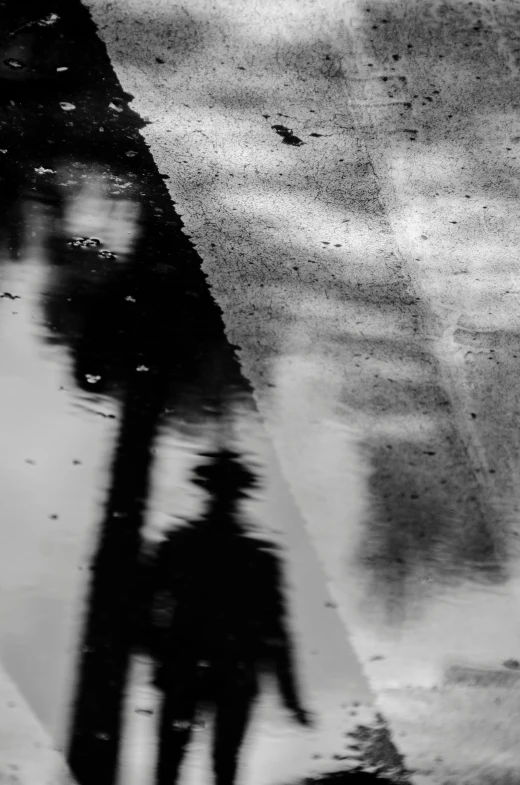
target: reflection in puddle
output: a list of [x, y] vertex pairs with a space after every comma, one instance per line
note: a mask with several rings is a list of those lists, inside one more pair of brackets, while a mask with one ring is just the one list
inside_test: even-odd
[[[64, 213], [62, 220], [62, 233], [70, 238], [68, 245], [78, 248], [93, 248], [98, 257], [108, 259], [117, 259], [132, 252], [138, 232], [139, 204], [128, 199], [111, 197], [106, 191], [101, 173], [96, 178], [92, 172], [82, 172], [82, 178], [88, 178], [76, 193], [65, 196]], [[66, 176], [62, 170], [61, 177]], [[74, 266], [79, 266], [78, 260]], [[77, 255], [76, 260], [82, 259]]]
[[[2, 365], [3, 499], [17, 525], [2, 559], [0, 659], [15, 678], [42, 724], [58, 739], [78, 785], [173, 783], [182, 761], [182, 781], [194, 785], [213, 775], [218, 783], [232, 785], [238, 765], [240, 781], [250, 785], [290, 782], [368, 766], [385, 766], [371, 752], [368, 759], [350, 733], [360, 724], [377, 726], [369, 691], [330, 598], [324, 577], [275, 458], [196, 257], [142, 140], [123, 93], [111, 75], [103, 99], [83, 91], [80, 80], [58, 90], [49, 113], [30, 91], [25, 103], [13, 103], [9, 159], [0, 159], [7, 218], [0, 239], [3, 266], [0, 308], [0, 356]], [[398, 780], [404, 771], [400, 761], [392, 770]]]
[[[5, 493], [19, 520], [20, 543], [14, 537], [7, 556], [12, 565], [25, 564], [22, 580], [18, 565], [10, 580], [7, 565], [2, 579], [9, 592], [5, 610], [12, 622], [2, 625], [1, 655], [43, 721], [57, 736], [71, 738], [69, 760], [78, 783], [173, 782], [184, 753], [183, 782], [198, 783], [214, 768], [218, 782], [233, 782], [235, 766], [240, 762], [241, 780], [253, 785], [287, 781], [360, 765], [359, 746], [346, 735], [360, 722], [375, 722], [368, 691], [329, 598], [326, 584], [230, 348], [222, 335], [218, 314], [199, 288], [194, 299], [151, 241], [149, 223], [131, 231], [136, 243], [144, 244], [153, 261], [147, 265], [135, 252], [119, 270], [90, 278], [76, 265], [75, 253], [95, 253], [98, 246], [77, 249], [68, 244], [69, 231], [48, 206], [25, 201], [26, 241], [19, 262], [4, 263], [3, 282], [19, 300], [6, 299], [0, 316], [4, 398], [12, 378], [12, 396], [3, 409], [12, 421], [13, 436], [6, 474], [18, 454], [23, 478]], [[82, 636], [76, 677], [71, 657], [77, 635]], [[88, 606], [85, 624], [76, 616], [81, 595]], [[44, 508], [47, 522], [35, 538], [33, 529]], [[89, 553], [93, 553], [91, 585], [87, 585]], [[31, 487], [25, 506], [18, 496]], [[213, 762], [207, 746], [213, 733]], [[107, 225], [101, 237], [119, 228]], [[100, 538], [95, 521], [102, 515]], [[89, 214], [99, 214], [90, 201]], [[113, 221], [123, 213], [109, 212]]]
[[162, 694], [158, 759], [158, 783], [176, 782], [197, 713], [201, 709], [202, 727], [206, 724], [209, 708], [214, 716], [213, 749], [213, 767], [217, 783], [231, 783], [235, 779], [239, 753], [260, 688], [259, 679], [263, 672], [272, 672], [285, 707], [300, 725], [310, 725], [310, 716], [301, 702], [292, 660], [292, 646], [286, 624], [280, 563], [267, 542], [248, 536], [239, 507], [241, 498], [258, 483], [256, 477], [238, 461], [238, 456], [223, 450], [210, 457], [210, 463], [197, 468], [195, 481], [211, 494], [208, 508], [201, 518], [171, 532], [159, 547], [154, 561], [148, 566], [152, 606], [148, 647], [156, 663], [154, 682]]
[[[0, 151], [4, 224], [1, 240], [5, 261], [0, 313], [5, 443], [5, 509], [16, 524], [4, 559], [1, 657], [22, 684], [44, 722], [60, 729], [75, 776], [83, 785], [175, 781], [178, 766], [188, 783], [233, 781], [237, 764], [247, 784], [331, 780], [362, 760], [362, 745], [389, 749], [384, 729], [364, 726], [348, 736], [370, 698], [304, 529], [261, 428], [251, 396], [206, 285], [137, 128], [141, 127], [97, 47], [72, 57], [75, 32], [64, 13], [17, 20], [4, 42], [1, 70], [8, 101]], [[438, 345], [455, 357], [474, 356], [459, 388], [459, 423], [447, 397], [458, 397], [423, 338], [420, 310], [398, 266], [383, 263], [392, 253], [386, 216], [378, 215], [380, 184], [363, 179], [368, 160], [356, 168], [357, 194], [377, 208], [366, 231], [360, 210], [352, 222], [348, 276], [320, 292], [319, 275], [298, 301], [309, 306], [307, 317], [292, 320], [305, 351], [279, 345], [271, 414], [282, 450], [284, 475], [290, 479], [342, 614], [383, 702], [405, 730], [427, 715], [446, 729], [454, 716], [463, 730], [473, 717], [487, 717], [488, 727], [508, 720], [497, 692], [517, 684], [517, 597], [516, 500], [509, 518], [499, 509], [500, 487], [515, 501], [515, 443], [506, 439], [517, 395], [500, 384], [495, 408], [482, 381], [493, 355], [515, 352], [516, 335], [460, 335], [455, 320]], [[201, 490], [193, 475], [234, 466], [235, 480]], [[310, 214], [316, 218], [346, 210], [344, 191]], [[496, 424], [505, 434], [493, 461], [474, 461], [494, 439]], [[469, 476], [471, 462], [478, 470], [512, 476], [497, 482]], [[238, 505], [247, 470], [259, 480]], [[50, 79], [41, 96], [27, 88], [39, 78]], [[71, 689], [72, 656], [80, 639], [77, 676]], [[404, 780], [403, 763], [394, 756], [391, 776]], [[326, 371], [335, 365], [342, 370], [327, 389]], [[508, 417], [480, 417], [487, 407], [507, 413]], [[301, 727], [308, 705], [317, 727]], [[509, 359], [497, 377], [505, 381], [514, 364]], [[272, 202], [266, 179], [259, 204]], [[404, 209], [403, 234], [416, 213]], [[474, 241], [462, 245], [475, 256]], [[483, 744], [477, 755], [492, 758]]]

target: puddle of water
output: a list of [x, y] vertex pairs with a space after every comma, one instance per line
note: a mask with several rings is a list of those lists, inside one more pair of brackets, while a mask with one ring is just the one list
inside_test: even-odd
[[[176, 716], [183, 702], [205, 706], [220, 740], [218, 766], [229, 769], [237, 756], [242, 777], [252, 785], [314, 777], [364, 764], [345, 735], [360, 723], [378, 723], [368, 687], [329, 595], [327, 584], [258, 416], [249, 385], [224, 334], [221, 317], [146, 147], [134, 130], [142, 123], [130, 113], [122, 91], [110, 73], [102, 95], [86, 95], [79, 80], [57, 91], [47, 109], [32, 92], [10, 104], [9, 158], [0, 164], [9, 207], [0, 239], [2, 294], [0, 301], [0, 425], [5, 443], [0, 472], [6, 519], [13, 522], [0, 564], [0, 659], [33, 711], [65, 756], [79, 785], [153, 782], [158, 761], [170, 766], [173, 748], [157, 720], [173, 693], [177, 734], [191, 720]], [[194, 785], [206, 778], [212, 765], [207, 727], [196, 730], [186, 756], [182, 779]], [[167, 586], [146, 583], [158, 573], [150, 554], [162, 553], [169, 531], [187, 564], [169, 565]], [[217, 469], [233, 465], [240, 477], [208, 485], [205, 465]], [[242, 488], [240, 476], [251, 471], [259, 488]], [[161, 627], [153, 611], [161, 597], [164, 604]], [[92, 75], [100, 68], [98, 52], [92, 59]], [[176, 633], [183, 645], [171, 647], [170, 636]], [[242, 714], [252, 711], [249, 729]], [[150, 683], [162, 673], [158, 688]], [[223, 697], [221, 680], [230, 687]]]
[[[264, 685], [252, 699], [251, 727], [243, 745], [243, 778], [252, 785], [305, 778], [359, 765], [357, 752], [349, 749], [347, 733], [360, 723], [376, 722], [370, 693], [329, 594], [321, 569], [245, 383], [223, 343], [207, 347], [205, 330], [190, 338], [197, 358], [195, 368], [186, 367], [190, 353], [172, 342], [159, 354], [153, 341], [164, 339], [165, 311], [158, 322], [153, 299], [142, 308], [143, 294], [149, 298], [149, 268], [142, 288], [133, 286], [127, 270], [136, 263], [128, 243], [127, 265], [114, 271], [108, 258], [88, 269], [100, 246], [70, 244], [70, 230], [95, 215], [107, 221], [104, 228], [96, 223], [101, 244], [108, 233], [147, 238], [147, 225], [137, 222], [140, 209], [103, 210], [91, 195], [103, 193], [96, 171], [84, 191], [65, 202], [64, 220], [49, 207], [28, 202], [24, 205], [27, 241], [19, 262], [3, 262], [2, 286], [18, 299], [2, 298], [0, 311], [1, 426], [6, 446], [1, 474], [6, 508], [17, 523], [3, 552], [0, 656], [39, 718], [63, 748], [72, 728], [79, 739], [95, 737], [88, 750], [95, 756], [96, 741], [111, 742], [108, 648], [118, 653], [119, 640], [110, 639], [105, 614], [108, 605], [112, 625], [118, 626], [118, 613], [131, 613], [133, 579], [127, 571], [137, 572], [139, 552], [159, 547], [169, 531], [192, 530], [193, 550], [187, 552], [199, 581], [193, 599], [183, 585], [191, 579], [188, 571], [180, 582], [179, 612], [194, 614], [185, 630], [188, 651], [199, 624], [220, 633], [208, 611], [223, 613], [221, 624], [236, 624], [229, 633], [247, 642], [242, 666]], [[151, 686], [155, 666], [131, 658], [131, 641], [123, 655], [119, 701], [126, 693], [118, 783], [152, 782], [157, 759], [157, 718], [164, 700], [163, 691]], [[242, 492], [239, 479], [200, 488], [201, 465], [219, 466], [228, 448], [237, 456], [230, 462], [239, 472], [251, 471], [258, 488]], [[280, 593], [264, 606], [261, 591], [248, 584], [244, 563], [251, 559], [251, 570], [263, 550], [253, 545], [257, 536], [273, 548], [272, 562], [265, 555], [260, 560], [258, 578], [266, 583], [267, 603], [272, 580], [262, 572], [263, 558], [280, 572]], [[186, 756], [185, 779], [194, 785], [207, 777], [211, 760], [207, 730], [197, 732]], [[204, 569], [206, 535], [200, 534], [209, 503], [217, 506], [208, 535], [215, 553]], [[235, 497], [246, 496], [231, 538], [223, 526], [230, 514], [226, 506]], [[219, 605], [205, 607], [222, 582], [236, 571], [231, 593], [222, 594]], [[135, 553], [125, 554], [127, 536], [115, 530], [129, 524], [135, 528]], [[290, 714], [310, 711], [315, 727], [303, 727]], [[281, 656], [280, 664], [265, 682], [263, 661]], [[79, 782], [87, 781], [80, 756], [72, 763]], [[225, 641], [215, 668], [234, 654]], [[128, 320], [122, 337], [114, 334], [121, 314]], [[103, 709], [92, 714], [88, 700], [95, 694]], [[89, 568], [93, 553], [94, 584], [89, 586]], [[87, 653], [95, 651], [97, 663], [93, 671]], [[127, 301], [128, 279], [136, 300]], [[95, 583], [108, 570], [109, 584]], [[99, 519], [105, 542], [99, 545]], [[79, 609], [86, 607], [87, 627]], [[76, 656], [78, 637], [85, 641]]]

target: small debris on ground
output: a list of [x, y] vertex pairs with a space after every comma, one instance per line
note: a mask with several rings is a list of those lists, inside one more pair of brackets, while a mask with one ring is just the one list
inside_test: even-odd
[[67, 244], [72, 247], [98, 247], [101, 243], [101, 239], [94, 237], [88, 237], [76, 236], [71, 239]]
[[292, 130], [280, 124], [276, 124], [271, 126], [276, 132], [276, 133], [282, 137], [283, 143], [288, 144], [294, 146], [300, 146], [304, 144], [304, 142], [296, 136], [294, 135]]
[[8, 58], [10, 59], [4, 60], [4, 64], [6, 65], [10, 68], [14, 70], [22, 69], [26, 66], [23, 63], [13, 58]]

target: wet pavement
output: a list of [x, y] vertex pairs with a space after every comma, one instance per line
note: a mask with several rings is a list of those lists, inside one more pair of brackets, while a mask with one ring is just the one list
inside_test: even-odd
[[131, 96], [122, 90], [85, 8], [69, 3], [1, 3], [1, 130], [0, 179], [2, 190], [0, 337], [2, 457], [0, 475], [5, 518], [0, 575], [1, 728], [0, 775], [7, 782], [72, 782], [85, 785], [203, 782], [213, 775], [220, 785], [241, 781], [255, 784], [371, 780], [378, 773], [395, 783], [408, 781], [407, 771], [373, 699], [329, 592], [327, 582], [258, 413], [250, 382], [245, 378], [200, 264], [140, 131], [147, 122], [131, 109]]
[[[520, 686], [516, 386], [516, 217], [514, 44], [508, 4], [384, 4], [258, 4], [139, 2], [0, 1], [0, 432], [0, 484], [5, 513], [0, 558], [0, 782], [55, 785], [202, 785], [281, 785], [517, 783], [520, 766], [517, 738]], [[488, 140], [490, 130], [503, 141], [507, 163]]]

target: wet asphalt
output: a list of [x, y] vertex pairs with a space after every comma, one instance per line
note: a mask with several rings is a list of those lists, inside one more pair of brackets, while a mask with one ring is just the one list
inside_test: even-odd
[[[383, 718], [376, 711], [366, 679], [347, 640], [325, 578], [266, 435], [252, 393], [192, 245], [141, 132], [149, 121], [132, 110], [132, 96], [122, 90], [87, 10], [77, 1], [16, 3], [0, 2], [0, 263], [0, 360], [3, 394], [0, 426], [5, 438], [0, 470], [4, 507], [0, 617], [0, 661], [21, 699], [64, 759], [77, 785], [136, 785], [202, 781], [267, 783], [409, 782], [410, 775]], [[30, 781], [28, 762], [0, 740], [0, 773]]]

